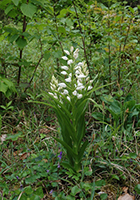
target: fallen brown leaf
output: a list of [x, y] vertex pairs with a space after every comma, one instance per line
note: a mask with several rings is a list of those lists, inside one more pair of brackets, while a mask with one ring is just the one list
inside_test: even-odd
[[134, 200], [135, 198], [136, 197], [129, 195], [128, 193], [123, 195], [122, 195], [117, 199], [120, 200]]
[[20, 160], [23, 160], [30, 156], [30, 153], [25, 153], [27, 152], [23, 153], [24, 154], [20, 155]]
[[123, 190], [124, 194], [119, 197], [118, 200], [135, 200], [135, 197], [130, 195], [127, 193], [128, 189], [128, 187], [123, 187]]

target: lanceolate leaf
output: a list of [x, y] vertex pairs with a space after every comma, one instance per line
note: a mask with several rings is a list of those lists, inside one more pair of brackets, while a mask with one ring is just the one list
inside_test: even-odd
[[30, 3], [28, 4], [23, 3], [20, 8], [23, 14], [28, 17], [32, 18], [35, 13], [37, 9], [37, 7]]
[[81, 115], [85, 114], [85, 111], [87, 107], [87, 100], [86, 98], [83, 102], [82, 100], [82, 104], [81, 102], [76, 109], [75, 116], [76, 122], [77, 124], [77, 122], [81, 116]]
[[66, 112], [65, 114], [64, 110], [58, 109], [60, 110], [56, 109], [55, 111], [57, 115], [59, 123], [61, 127], [62, 131], [62, 136], [66, 143], [66, 141], [68, 142], [70, 136], [71, 140], [72, 138], [75, 143], [76, 141], [76, 137], [74, 127], [72, 125], [69, 117], [67, 117]]
[[72, 156], [75, 158], [77, 158], [77, 154], [75, 154], [75, 153], [72, 148], [71, 148], [63, 141], [59, 139], [54, 137], [54, 139], [63, 145], [64, 147], [71, 155]]
[[77, 135], [78, 145], [78, 149], [79, 149], [81, 142], [85, 134], [85, 118], [84, 113], [79, 119], [77, 123]]
[[71, 133], [67, 127], [71, 128], [70, 127], [72, 126], [69, 127], [69, 123], [66, 116], [65, 118], [64, 115], [63, 115], [57, 110], [55, 111], [58, 119], [59, 124], [60, 124], [61, 129], [61, 133], [64, 141], [71, 147], [72, 147], [72, 143], [71, 139], [72, 137], [71, 138]]
[[88, 141], [86, 140], [80, 149], [79, 153], [80, 152], [79, 154], [78, 157], [79, 163], [81, 161], [85, 150], [88, 144]]
[[65, 162], [60, 163], [63, 165], [61, 166], [63, 166], [69, 170], [72, 170], [74, 174], [75, 173], [77, 172], [75, 170], [69, 163]]

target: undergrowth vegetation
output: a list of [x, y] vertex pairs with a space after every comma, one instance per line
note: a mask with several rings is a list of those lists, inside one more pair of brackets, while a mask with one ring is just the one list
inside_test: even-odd
[[44, 0], [1, 0], [0, 5], [0, 143], [0, 200], [43, 200], [48, 199], [63, 200], [99, 200], [116, 200], [123, 192], [122, 187], [128, 187], [130, 193], [136, 200], [140, 198], [140, 56], [140, 20], [139, 16], [140, 5], [129, 5], [129, 1], [115, 1], [60, 0], [56, 1]]

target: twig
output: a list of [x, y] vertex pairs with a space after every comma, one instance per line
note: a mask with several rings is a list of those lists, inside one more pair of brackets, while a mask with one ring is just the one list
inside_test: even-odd
[[35, 75], [37, 69], [43, 57], [43, 54], [42, 54], [36, 66], [32, 76], [29, 82], [27, 87], [25, 88], [24, 93], [26, 92], [26, 91], [29, 87]]
[[[23, 31], [22, 32], [24, 33], [26, 29], [27, 24], [26, 21], [26, 17], [24, 14], [23, 25]], [[21, 74], [21, 66], [19, 66], [18, 76], [17, 85], [19, 86]], [[21, 49], [20, 52], [20, 61], [22, 59], [23, 51], [23, 49]], [[24, 38], [23, 34], [22, 36], [22, 40]], [[30, 0], [27, 0], [27, 4], [29, 1]]]
[[19, 196], [17, 200], [21, 200], [20, 199], [23, 193], [23, 191], [22, 191]]

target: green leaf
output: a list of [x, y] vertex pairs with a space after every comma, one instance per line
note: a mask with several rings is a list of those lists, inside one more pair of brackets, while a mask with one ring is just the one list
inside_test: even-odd
[[0, 80], [0, 91], [4, 93], [5, 94], [8, 89], [8, 86], [7, 85], [3, 83], [4, 82]]
[[66, 14], [68, 12], [67, 9], [63, 9], [59, 12], [61, 13], [56, 17], [59, 18], [63, 18]]
[[11, 0], [2, 0], [4, 1], [0, 1], [0, 7], [3, 8], [3, 6], [8, 5], [6, 4], [11, 3]]
[[13, 88], [14, 86], [13, 82], [7, 79], [8, 78], [3, 78], [2, 82], [4, 82], [9, 88]]
[[10, 5], [6, 8], [5, 13], [6, 15], [13, 9], [14, 5]]
[[83, 117], [85, 117], [83, 113], [82, 115], [79, 119], [76, 124], [78, 126], [76, 127], [77, 131], [78, 145], [78, 150], [81, 144], [81, 142], [85, 135], [85, 129], [86, 131], [85, 124], [85, 118]]
[[104, 113], [98, 112], [94, 112], [93, 114], [92, 112], [92, 117], [97, 120], [104, 121], [105, 119], [104, 120], [105, 116], [102, 114]]
[[86, 147], [87, 147], [88, 143], [88, 140], [86, 140], [83, 144], [81, 148], [80, 149], [78, 157], [79, 163], [81, 161]]
[[86, 171], [85, 174], [87, 176], [91, 176], [92, 174], [92, 170], [90, 171]]
[[95, 192], [95, 181], [93, 181], [92, 189], [91, 194], [91, 199], [89, 200], [93, 200]]
[[134, 15], [134, 9], [131, 7], [129, 7], [129, 9]]
[[71, 172], [75, 174], [76, 172], [74, 168], [68, 163], [67, 162], [63, 162], [61, 163], [63, 167], [70, 171], [73, 171]]
[[66, 20], [66, 24], [71, 27], [72, 25], [73, 27], [73, 21], [71, 19], [67, 18]]
[[45, 51], [44, 55], [43, 56], [46, 61], [50, 58], [51, 54], [50, 51]]
[[100, 195], [101, 200], [106, 200], [108, 196], [106, 193], [104, 193]]
[[17, 40], [19, 36], [20, 35], [15, 34], [10, 37], [9, 38], [9, 42], [11, 42], [11, 43]]
[[31, 0], [32, 3], [39, 5], [43, 7], [46, 7], [44, 6], [45, 0]]
[[59, 49], [57, 52], [56, 50], [53, 54], [54, 57], [56, 58], [60, 58], [62, 54], [62, 53]]
[[91, 184], [89, 183], [84, 183], [82, 187], [85, 191], [87, 191], [91, 189]]
[[121, 106], [119, 102], [118, 101], [115, 101], [110, 103], [111, 104], [109, 108], [110, 108], [110, 109], [114, 114], [119, 115], [121, 114]]
[[111, 176], [112, 178], [113, 179], [120, 180], [118, 176], [115, 174]]
[[2, 105], [0, 107], [4, 109], [5, 111], [6, 109], [6, 107]]
[[24, 191], [26, 194], [30, 194], [29, 195], [33, 193], [32, 187], [30, 186], [28, 186], [24, 188]]
[[137, 158], [137, 154], [135, 153], [131, 153], [130, 152], [129, 157], [133, 159]]
[[140, 137], [140, 131], [137, 131], [136, 134], [137, 137]]
[[12, 0], [16, 7], [17, 5], [18, 7], [18, 5], [20, 1], [21, 0]]
[[30, 3], [28, 4], [23, 3], [20, 8], [23, 14], [28, 17], [31, 18], [32, 18], [35, 13], [37, 9], [37, 7]]
[[67, 197], [66, 195], [66, 200], [75, 200], [75, 197], [73, 197], [69, 195]]
[[134, 189], [136, 190], [134, 191], [138, 192], [136, 193], [140, 195], [140, 184], [137, 184]]
[[15, 141], [20, 137], [24, 137], [22, 135], [22, 133], [17, 133], [19, 134], [11, 135], [7, 136], [6, 140], [10, 140]]
[[16, 43], [20, 49], [23, 49], [27, 44], [27, 42], [25, 38], [21, 38], [19, 37], [16, 41]]
[[81, 191], [80, 187], [79, 189], [78, 186], [74, 186], [71, 191], [71, 194], [74, 196]]
[[34, 193], [36, 195], [42, 198], [44, 197], [43, 191], [41, 185], [39, 188], [38, 187]]
[[62, 27], [58, 27], [58, 32], [61, 33], [66, 34], [65, 28], [61, 26]]
[[71, 155], [72, 156], [75, 158], [76, 156], [77, 158], [77, 154], [75, 154], [75, 153], [71, 147], [63, 141], [59, 139], [54, 137], [54, 139], [64, 146], [64, 147]]
[[31, 176], [25, 179], [25, 182], [26, 184], [35, 183], [38, 178], [40, 178], [40, 176], [38, 175], [33, 175], [35, 176]]
[[134, 100], [129, 100], [131, 101], [127, 101], [125, 102], [123, 107], [125, 107], [125, 111], [128, 107], [130, 112], [134, 107], [136, 103], [136, 101]]
[[17, 10], [14, 9], [12, 10], [8, 13], [9, 17], [13, 18], [17, 17], [18, 13]]
[[[54, 100], [56, 103], [56, 107], [55, 111], [58, 119], [58, 121], [61, 127], [61, 133], [64, 140], [68, 145], [69, 143], [69, 146], [71, 146], [69, 142], [70, 142], [70, 139], [71, 137], [75, 144], [76, 140], [77, 142], [75, 131], [73, 125], [71, 123], [71, 115], [68, 110], [67, 110], [63, 104], [59, 103], [59, 101], [54, 98]], [[67, 132], [67, 136], [66, 134]]]
[[100, 187], [105, 185], [105, 181], [104, 180], [100, 180], [95, 182], [96, 187]]
[[[20, 200], [32, 200], [28, 198], [27, 199], [27, 195], [23, 193], [21, 197], [20, 196]], [[17, 200], [18, 196], [17, 198], [12, 199], [14, 200]]]
[[12, 103], [12, 101], [8, 102], [6, 106], [9, 107]]
[[[34, 195], [29, 198], [26, 199], [28, 200], [41, 200], [39, 196], [35, 195]], [[25, 200], [24, 198], [23, 200]], [[22, 197], [22, 196], [21, 195], [21, 197]]]

